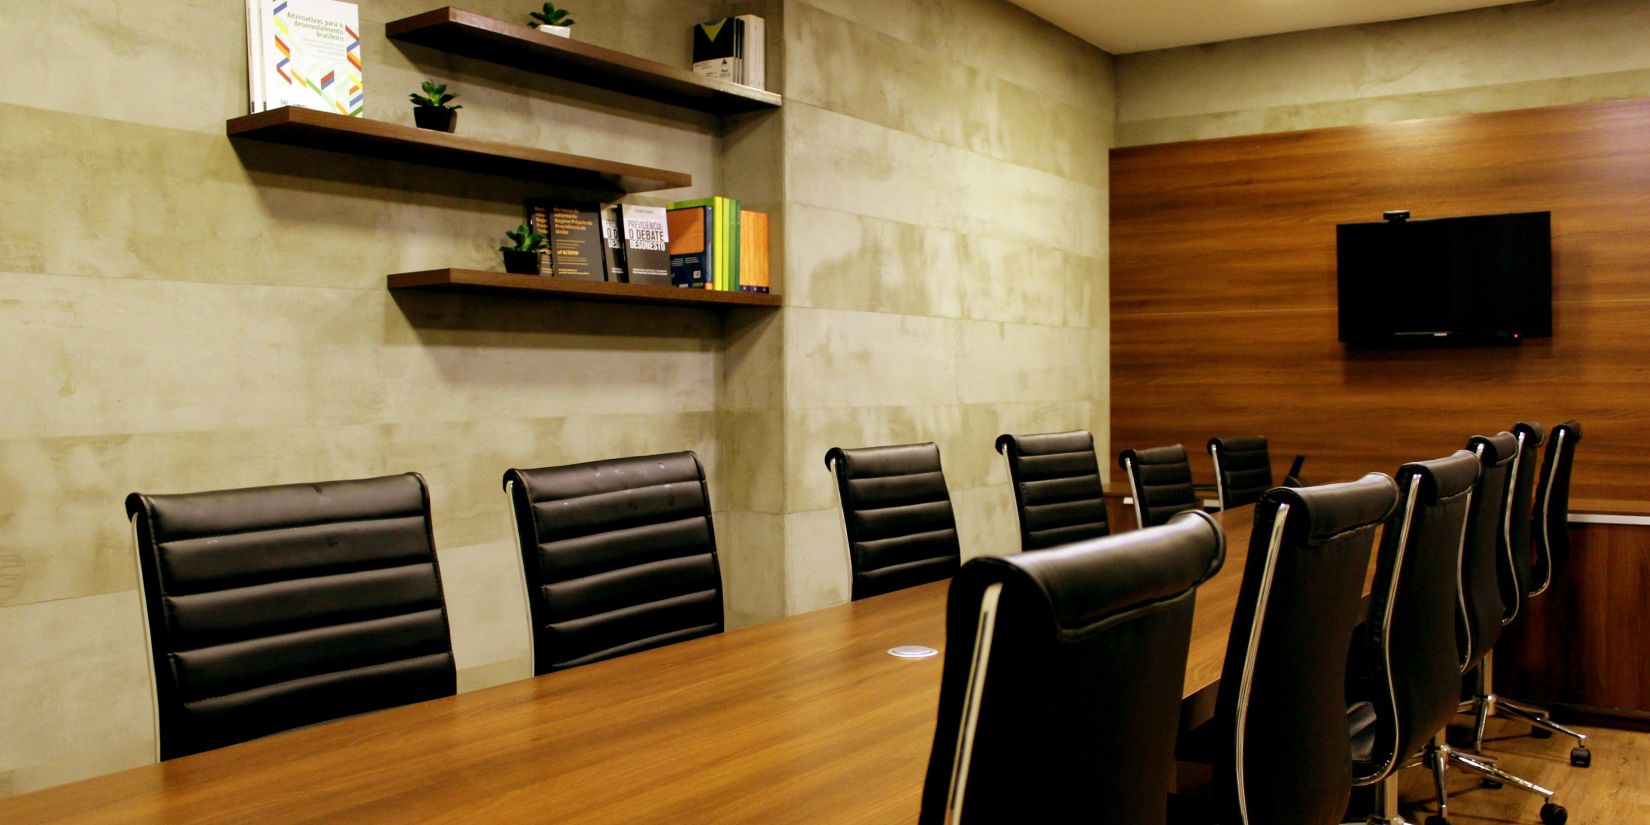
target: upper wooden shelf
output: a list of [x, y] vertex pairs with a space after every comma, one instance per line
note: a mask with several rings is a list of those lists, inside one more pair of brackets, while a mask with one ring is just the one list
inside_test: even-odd
[[719, 291], [654, 285], [579, 280], [468, 269], [439, 269], [388, 275], [388, 288], [392, 290], [415, 290], [449, 292], [552, 296], [586, 300], [640, 304], [724, 307], [778, 307], [783, 303], [779, 294]]
[[562, 188], [595, 192], [627, 193], [687, 187], [693, 183], [690, 174], [472, 138], [409, 126], [296, 107], [284, 107], [228, 120], [226, 133], [230, 136], [346, 153], [360, 156], [379, 157], [458, 170], [553, 183]]
[[715, 114], [728, 114], [781, 107], [781, 95], [734, 83], [701, 77], [689, 70], [541, 32], [525, 24], [511, 23], [457, 8], [445, 7], [385, 24], [388, 38], [413, 44]]

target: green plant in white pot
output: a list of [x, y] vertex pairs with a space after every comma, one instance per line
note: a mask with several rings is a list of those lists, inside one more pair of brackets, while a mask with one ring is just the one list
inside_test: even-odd
[[528, 25], [535, 25], [539, 31], [562, 37], [570, 37], [571, 28], [576, 22], [570, 15], [570, 11], [566, 8], [557, 8], [552, 2], [544, 2], [542, 10], [530, 12], [530, 16], [535, 22]]

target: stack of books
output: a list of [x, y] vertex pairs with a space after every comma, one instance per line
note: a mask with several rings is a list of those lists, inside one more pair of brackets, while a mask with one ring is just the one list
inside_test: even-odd
[[770, 291], [768, 214], [742, 209], [738, 200], [720, 196], [670, 204], [669, 208], [623, 204], [566, 204], [532, 200], [528, 205], [528, 220], [533, 229], [549, 237], [549, 247], [540, 254], [540, 274], [566, 278], [660, 285], [689, 288], [766, 293]]
[[765, 89], [765, 24], [762, 17], [748, 14], [700, 23], [693, 28], [693, 70], [699, 75], [746, 85], [758, 89]]
[[337, 0], [246, 0], [249, 103], [250, 114], [287, 106], [324, 110], [358, 118], [364, 114], [363, 68], [357, 5]]

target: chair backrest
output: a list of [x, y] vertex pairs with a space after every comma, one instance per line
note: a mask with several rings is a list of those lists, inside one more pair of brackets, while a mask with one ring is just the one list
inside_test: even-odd
[[1254, 503], [1274, 484], [1267, 440], [1263, 435], [1210, 438], [1208, 446], [1214, 468], [1221, 510]]
[[1224, 540], [1218, 525], [1204, 513], [1183, 514], [1165, 526], [1100, 538], [1035, 553], [972, 559], [951, 584], [947, 608], [947, 642], [936, 726], [919, 819], [921, 824], [1028, 822], [1120, 822], [1145, 824], [1164, 823], [1196, 588], [1224, 564]]
[[954, 513], [942, 471], [939, 450], [934, 443], [849, 449], [833, 448], [826, 453], [825, 463], [835, 473], [849, 549], [852, 574], [852, 599], [856, 600], [951, 577], [960, 566], [960, 553]]
[[1537, 595], [1545, 591], [1555, 576], [1562, 572], [1568, 561], [1568, 508], [1571, 467], [1576, 448], [1582, 437], [1581, 424], [1572, 418], [1553, 429], [1546, 442], [1546, 454], [1533, 504], [1532, 523], [1535, 551], [1530, 594]]
[[1351, 790], [1351, 753], [1345, 702], [1346, 665], [1354, 628], [1362, 617], [1362, 594], [1376, 529], [1397, 505], [1397, 486], [1390, 477], [1374, 472], [1356, 481], [1297, 489], [1273, 488], [1257, 502], [1253, 531], [1232, 624], [1217, 700], [1215, 780], [1221, 821], [1233, 825], [1340, 823]]
[[1174, 514], [1201, 506], [1193, 485], [1189, 461], [1183, 445], [1176, 445], [1139, 450], [1126, 450], [1119, 455], [1119, 463], [1129, 479], [1138, 525], [1144, 527], [1162, 525]]
[[428, 490], [421, 475], [410, 473], [389, 477], [169, 495], [130, 494], [125, 507], [133, 525], [154, 670], [160, 758], [169, 759], [331, 719], [453, 694], [457, 683], [448, 622], [431, 528]]
[[1473, 436], [1466, 447], [1480, 458], [1481, 469], [1473, 494], [1459, 580], [1462, 619], [1458, 624], [1458, 643], [1463, 656], [1463, 672], [1476, 666], [1493, 647], [1499, 637], [1508, 606], [1503, 600], [1501, 578], [1507, 564], [1508, 550], [1505, 526], [1519, 459], [1519, 442], [1512, 433], [1503, 431], [1495, 436]]
[[708, 491], [702, 466], [692, 451], [505, 472], [504, 483], [514, 516], [529, 604], [535, 673], [552, 672], [719, 632], [724, 628], [722, 591]]
[[1505, 608], [1504, 623], [1512, 621], [1517, 615], [1530, 588], [1532, 574], [1530, 521], [1534, 489], [1545, 431], [1539, 423], [1520, 421], [1511, 429], [1519, 444], [1509, 501], [1501, 530], [1504, 543], [1504, 553], [1498, 557], [1502, 562], [1499, 579]]
[[1007, 459], [1019, 520], [1022, 551], [1037, 550], [1108, 535], [1110, 531], [1107, 511], [1092, 434], [1086, 430], [1018, 436], [1005, 433], [997, 438], [996, 447]]
[[1348, 674], [1348, 701], [1372, 703], [1375, 709], [1374, 748], [1367, 758], [1354, 762], [1354, 783], [1367, 785], [1385, 778], [1448, 724], [1455, 713], [1460, 689], [1460, 662], [1456, 643], [1457, 579], [1473, 488], [1480, 466], [1476, 455], [1463, 449], [1446, 458], [1404, 464], [1397, 473], [1400, 506], [1384, 524], [1367, 619], [1355, 642], [1353, 661], [1363, 663], [1368, 670]]

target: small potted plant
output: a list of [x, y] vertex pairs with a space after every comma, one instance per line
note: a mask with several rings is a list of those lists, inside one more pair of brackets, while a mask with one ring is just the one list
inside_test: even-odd
[[546, 247], [546, 235], [535, 232], [526, 224], [521, 224], [514, 230], [505, 233], [513, 245], [499, 247], [503, 256], [506, 271], [510, 273], [533, 275], [540, 275], [540, 251]]
[[539, 31], [562, 37], [570, 37], [570, 27], [577, 22], [569, 16], [570, 12], [565, 8], [557, 8], [553, 3], [545, 2], [541, 11], [530, 12], [530, 16], [535, 22], [528, 25], [535, 25]]
[[423, 94], [411, 92], [409, 96], [415, 106], [414, 111], [416, 125], [421, 128], [452, 133], [456, 127], [456, 111], [463, 105], [448, 105], [458, 95], [446, 92], [447, 86], [427, 80], [422, 83]]

